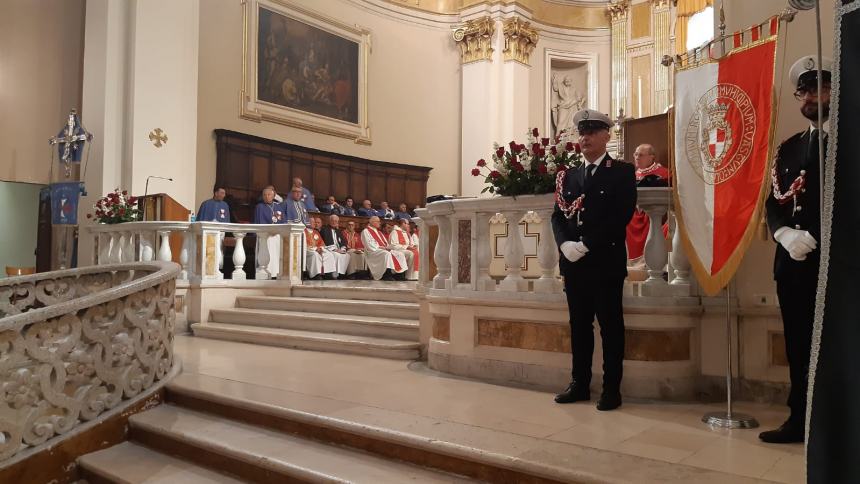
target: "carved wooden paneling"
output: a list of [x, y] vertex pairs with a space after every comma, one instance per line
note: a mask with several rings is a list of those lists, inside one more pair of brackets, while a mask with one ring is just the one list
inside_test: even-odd
[[426, 186], [431, 168], [364, 159], [270, 140], [232, 131], [219, 129], [215, 130], [217, 147], [216, 182], [225, 186], [231, 208], [239, 221], [250, 221], [262, 188], [270, 184], [274, 185], [280, 194], [287, 195], [293, 178], [298, 176], [314, 194], [319, 205], [328, 195], [334, 195], [339, 201], [348, 196], [353, 196], [358, 207], [365, 198], [371, 199], [375, 205], [384, 200], [396, 209], [400, 202], [405, 202], [411, 208], [424, 205], [427, 194]]

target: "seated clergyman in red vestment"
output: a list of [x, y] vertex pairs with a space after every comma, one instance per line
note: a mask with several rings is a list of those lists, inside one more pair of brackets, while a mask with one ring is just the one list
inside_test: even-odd
[[[665, 187], [669, 185], [670, 176], [668, 170], [662, 165], [656, 162], [654, 147], [648, 144], [642, 144], [637, 147], [634, 153], [634, 157], [636, 168], [636, 181], [638, 187]], [[647, 213], [637, 207], [633, 217], [627, 227], [627, 234], [626, 241], [628, 252], [628, 260], [633, 261], [630, 265], [635, 265], [644, 254], [644, 249], [650, 227], [650, 222]], [[663, 224], [663, 230], [664, 238], [667, 234], [667, 225]]]

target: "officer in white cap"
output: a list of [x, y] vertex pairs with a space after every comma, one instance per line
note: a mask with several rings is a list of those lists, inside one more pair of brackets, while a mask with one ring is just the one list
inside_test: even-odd
[[560, 271], [563, 275], [570, 319], [573, 367], [571, 383], [565, 391], [555, 397], [557, 404], [590, 400], [591, 366], [594, 346], [593, 323], [596, 315], [601, 330], [604, 364], [602, 393], [597, 405], [597, 410], [613, 410], [622, 404], [620, 392], [624, 353], [624, 325], [622, 303], [622, 289], [627, 273], [626, 228], [635, 210], [637, 194], [634, 165], [611, 159], [606, 150], [611, 122], [608, 116], [595, 110], [585, 109], [576, 113], [574, 117], [584, 162], [581, 166], [558, 174], [555, 209], [551, 219], [555, 238], [560, 250]]
[[777, 429], [760, 433], [760, 440], [771, 443], [804, 442], [807, 395], [807, 382], [820, 256], [820, 203], [818, 141], [820, 136], [827, 140], [832, 62], [823, 58], [822, 68], [821, 93], [824, 125], [818, 129], [818, 77], [816, 56], [805, 56], [796, 61], [789, 70], [790, 79], [796, 88], [795, 97], [800, 103], [800, 112], [810, 123], [809, 128], [786, 139], [778, 148], [772, 174], [772, 191], [766, 203], [768, 226], [777, 244], [774, 265], [774, 275], [784, 328], [786, 352], [789, 365], [791, 385], [788, 401], [790, 412], [788, 420]]

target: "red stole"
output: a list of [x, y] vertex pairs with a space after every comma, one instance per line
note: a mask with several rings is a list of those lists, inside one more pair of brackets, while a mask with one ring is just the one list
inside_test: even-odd
[[[407, 247], [411, 245], [411, 241], [409, 238], [410, 236], [403, 230], [394, 230], [397, 234], [398, 240], [398, 244], [407, 246]], [[414, 270], [418, 271], [419, 265], [419, 256], [417, 248], [406, 249], [413, 253], [413, 258]]]

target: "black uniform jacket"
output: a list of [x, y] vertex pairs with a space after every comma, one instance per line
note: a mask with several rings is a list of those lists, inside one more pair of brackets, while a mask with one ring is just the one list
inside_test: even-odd
[[586, 180], [586, 163], [576, 169], [568, 170], [561, 191], [562, 198], [569, 203], [585, 193], [582, 212], [568, 219], [556, 204], [552, 217], [552, 225], [556, 242], [559, 246], [566, 241], [582, 241], [589, 251], [574, 264], [560, 254], [560, 272], [566, 277], [604, 278], [623, 277], [627, 276], [626, 228], [635, 210], [637, 196], [634, 165], [625, 162], [613, 160], [607, 153], [592, 177]]
[[779, 146], [774, 164], [780, 192], [784, 194], [803, 169], [806, 171], [805, 191], [797, 195], [797, 211], [794, 202], [790, 199], [781, 204], [777, 201], [772, 191], [766, 202], [767, 222], [771, 235], [783, 226], [808, 231], [818, 242], [819, 247], [807, 255], [805, 261], [794, 261], [782, 246], [777, 244], [774, 265], [774, 279], [786, 277], [813, 277], [817, 278], [820, 258], [820, 208], [819, 168], [817, 146], [811, 144], [810, 130], [806, 130], [790, 137]]
[[334, 229], [337, 235], [337, 240], [334, 239], [332, 235], [332, 227], [328, 225], [324, 225], [320, 230], [325, 244], [327, 246], [335, 245], [339, 248], [347, 248], [347, 242], [343, 234], [342, 229]]

